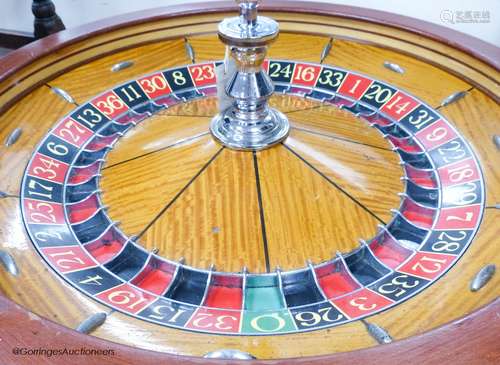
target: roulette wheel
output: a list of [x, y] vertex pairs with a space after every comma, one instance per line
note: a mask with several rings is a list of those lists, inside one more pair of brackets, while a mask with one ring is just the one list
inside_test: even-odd
[[263, 3], [257, 16], [258, 1], [238, 1], [240, 16], [234, 3], [187, 5], [133, 14], [52, 35], [10, 54], [0, 62], [0, 162], [1, 358], [8, 363], [29, 363], [35, 357], [48, 363], [203, 363], [397, 363], [410, 360], [426, 363], [499, 363], [498, 245], [500, 189], [499, 50], [480, 41], [413, 19], [352, 7], [282, 1]]

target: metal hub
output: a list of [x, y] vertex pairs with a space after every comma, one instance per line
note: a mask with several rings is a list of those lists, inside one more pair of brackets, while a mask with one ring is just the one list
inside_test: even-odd
[[274, 86], [270, 78], [261, 67], [266, 55], [268, 45], [277, 38], [279, 31], [278, 24], [270, 18], [257, 16], [257, 8], [260, 1], [246, 1], [236, 0], [240, 7], [240, 16], [223, 20], [219, 25], [219, 38], [231, 49], [231, 57], [235, 60], [236, 70], [225, 86], [225, 92], [233, 101], [231, 106], [214, 117], [210, 127], [212, 135], [222, 144], [230, 148], [240, 150], [261, 150], [272, 146], [287, 138], [289, 131], [289, 122], [284, 114], [268, 106], [268, 100], [274, 91]]

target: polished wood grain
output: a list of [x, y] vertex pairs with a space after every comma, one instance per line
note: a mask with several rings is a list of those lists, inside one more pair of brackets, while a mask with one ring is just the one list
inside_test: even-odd
[[[202, 355], [211, 349], [224, 347], [235, 348], [252, 353], [260, 359], [322, 355], [356, 350], [370, 347], [374, 349], [381, 348], [367, 332], [363, 324], [359, 321], [328, 329], [291, 335], [269, 336], [259, 337], [209, 336], [201, 334], [180, 332], [175, 330], [146, 323], [115, 312], [104, 325], [97, 330], [94, 334], [104, 339], [118, 338], [121, 343], [157, 351], [162, 351], [178, 354]], [[470, 292], [469, 287], [470, 281], [480, 268], [487, 264], [493, 263], [499, 266], [498, 250], [493, 243], [500, 233], [499, 229], [494, 223], [500, 219], [500, 211], [487, 208], [482, 226], [471, 246], [457, 264], [444, 277], [415, 297], [392, 309], [370, 317], [366, 320], [384, 327], [396, 341], [416, 336], [447, 323], [478, 309], [499, 297], [500, 276], [496, 275], [484, 288], [477, 292]], [[497, 322], [483, 325], [482, 330], [489, 334], [487, 338], [493, 336]], [[117, 327], [127, 330], [117, 331]]]
[[[498, 70], [446, 44], [399, 29], [363, 21], [323, 15], [299, 14], [277, 11], [272, 14], [281, 21], [281, 29], [285, 32], [310, 33], [303, 37], [297, 34], [290, 35], [290, 49], [300, 53], [297, 41], [308, 40], [313, 32], [318, 40], [311, 44], [311, 60], [319, 59], [320, 42], [332, 36], [345, 43], [338, 43], [339, 60], [354, 69], [401, 86], [429, 102], [436, 102], [451, 90], [448, 85], [471, 85], [498, 96]], [[1, 166], [2, 176], [11, 176], [11, 186], [16, 188], [29, 152], [55, 121], [46, 116], [58, 103], [39, 90], [23, 99], [19, 99], [41, 83], [55, 81], [58, 75], [74, 69], [76, 76], [73, 81], [85, 97], [85, 82], [93, 78], [77, 68], [99, 58], [106, 67], [101, 65], [101, 80], [93, 80], [89, 86], [101, 91], [107, 87], [108, 67], [125, 55], [137, 56], [133, 50], [151, 42], [151, 50], [160, 49], [164, 41], [182, 43], [185, 34], [195, 45], [197, 35], [215, 31], [215, 23], [225, 14], [196, 15], [166, 21], [155, 19], [100, 33], [82, 41], [76, 40], [69, 45], [63, 43], [58, 50], [46, 54], [13, 74], [7, 74], [0, 83], [0, 104], [4, 112], [9, 105], [17, 104], [1, 117], [2, 137], [19, 124], [37, 122], [25, 145], [26, 150], [19, 155], [19, 162]], [[208, 350], [235, 347], [252, 352], [260, 358], [270, 358], [324, 354], [360, 349], [376, 345], [361, 323], [357, 322], [327, 330], [294, 335], [263, 337], [210, 336], [163, 328], [115, 312], [96, 333], [99, 337], [133, 346], [182, 354], [201, 355]], [[473, 243], [459, 263], [439, 281], [421, 294], [392, 310], [374, 316], [368, 319], [387, 328], [395, 339], [411, 337], [468, 314], [498, 297], [498, 275], [481, 291], [474, 293], [468, 292], [468, 284], [475, 273], [486, 263], [498, 263], [498, 251], [495, 244], [498, 236], [498, 210], [487, 209], [481, 228]], [[12, 214], [18, 204], [16, 200], [12, 200], [14, 206], [6, 205], [1, 214], [3, 234], [2, 248], [15, 255], [22, 272], [35, 272], [37, 279], [17, 280], [1, 278], [3, 293], [39, 314], [71, 327], [89, 313], [100, 310], [97, 304], [76, 293], [47, 269], [29, 245], [26, 237], [22, 238], [19, 212]], [[498, 203], [497, 153], [491, 141], [491, 133], [495, 131], [498, 106], [494, 100], [473, 89], [463, 100], [442, 109], [469, 140], [478, 154], [486, 180], [486, 193], [489, 204]], [[479, 363], [495, 362], [499, 355], [491, 351], [486, 355], [478, 350], [478, 356], [468, 357], [470, 348], [482, 349], [495, 339], [497, 322], [495, 314], [468, 336], [459, 330], [450, 336], [419, 343], [429, 352], [439, 354], [440, 363], [451, 359], [455, 362], [467, 359], [470, 364], [479, 359]], [[136, 146], [121, 157], [110, 155], [116, 166], [110, 167], [106, 173], [123, 168], [122, 176], [132, 179], [126, 168], [129, 159], [140, 160], [139, 155], [150, 153], [146, 158], [156, 158], [154, 148], [144, 151]], [[389, 73], [379, 63], [386, 58], [407, 68], [407, 77]], [[392, 352], [397, 357], [388, 357], [388, 363], [423, 350], [411, 345]], [[385, 348], [376, 347], [357, 359], [378, 359]], [[274, 46], [283, 48], [283, 57], [297, 59], [296, 54], [286, 54], [286, 40], [283, 36]], [[436, 76], [429, 77], [431, 92], [418, 79], [424, 71]], [[37, 110], [43, 110], [43, 118], [37, 119], [30, 113], [33, 103], [39, 103]], [[363, 57], [365, 43], [370, 43], [366, 50], [373, 62], [362, 59], [356, 69], [356, 57]], [[10, 330], [8, 343], [24, 343], [23, 337], [15, 338], [16, 331]], [[439, 339], [452, 347], [443, 357]], [[186, 52], [177, 45], [173, 57], [181, 57]], [[143, 141], [150, 138], [145, 130], [136, 134]], [[187, 108], [176, 112], [188, 117], [192, 111]], [[136, 77], [132, 67], [123, 78]], [[335, 45], [329, 63], [336, 63]], [[163, 125], [158, 130], [170, 135], [169, 128]], [[175, 112], [171, 110], [164, 114], [174, 120]], [[464, 329], [467, 320], [452, 327]], [[18, 323], [9, 322], [5, 328], [14, 328]], [[217, 106], [213, 103], [203, 111], [213, 110]], [[166, 147], [178, 137], [174, 137], [161, 146]], [[178, 121], [179, 125], [191, 125], [190, 121]], [[413, 56], [422, 59], [424, 63], [412, 61]], [[185, 169], [175, 169], [181, 176]], [[66, 112], [63, 107], [57, 120]], [[32, 289], [33, 284], [45, 289]], [[188, 148], [181, 143], [176, 148]], [[160, 182], [157, 188], [166, 188]], [[209, 118], [210, 112], [201, 115]], [[1, 157], [4, 164], [9, 159]], [[200, 47], [198, 58], [203, 55]], [[146, 190], [137, 192], [147, 195]], [[210, 48], [208, 39], [205, 48]]]
[[[14, 75], [8, 71], [2, 72], [3, 78], [0, 84], [0, 99], [1, 111], [10, 106], [15, 95], [23, 95], [29, 90], [36, 86], [49, 81], [66, 71], [85, 64], [109, 54], [157, 41], [163, 41], [175, 38], [182, 44], [181, 40], [188, 32], [203, 33], [215, 31], [218, 17], [214, 15], [201, 15], [186, 22], [186, 19], [172, 19], [166, 28], [163, 21], [154, 22], [145, 27], [140, 25], [119, 29], [114, 32], [105, 33], [79, 43], [69, 42], [68, 46], [55, 52], [49, 53], [40, 58], [36, 64], [29, 64]], [[167, 58], [161, 58], [161, 62], [168, 62]], [[182, 52], [183, 56], [187, 58], [186, 52]], [[41, 43], [48, 42], [46, 37]], [[58, 35], [64, 35], [64, 31]]]
[[[322, 50], [327, 42], [329, 41], [329, 37], [324, 35], [312, 35], [304, 34], [298, 35], [293, 33], [281, 32], [277, 40], [270, 47], [268, 51], [268, 57], [276, 59], [289, 59], [292, 54], [294, 60], [301, 60], [311, 62], [319, 62]], [[214, 34], [207, 35], [191, 36], [187, 38], [195, 51], [197, 62], [204, 61], [212, 61], [224, 58], [225, 51], [225, 47]]]
[[[179, 144], [152, 154], [148, 154], [134, 159], [128, 162], [112, 166], [104, 170], [101, 183], [103, 200], [109, 207], [109, 213], [111, 217], [122, 222], [121, 227], [127, 234], [137, 235], [146, 227], [163, 208], [170, 201], [174, 198], [218, 151], [220, 147], [215, 144], [209, 136], [202, 136], [189, 143]], [[118, 146], [115, 152], [119, 154], [121, 150]], [[124, 152], [127, 157], [128, 152]]]
[[445, 46], [441, 43], [391, 27], [384, 27], [367, 23], [363, 26], [355, 21], [349, 19], [316, 17], [310, 22], [306, 20], [299, 14], [292, 14], [288, 17], [279, 18], [281, 29], [288, 29], [287, 25], [294, 25], [294, 32], [301, 33], [309, 33], [314, 32], [320, 34], [331, 34], [337, 39], [355, 40], [377, 45], [382, 48], [412, 56], [423, 61], [428, 65], [434, 65], [445, 70], [450, 73], [476, 85], [498, 101], [500, 76], [497, 68], [488, 64], [484, 64], [476, 58], [467, 55], [453, 47]]
[[386, 224], [392, 216], [389, 210], [398, 208], [400, 201], [398, 194], [403, 192], [404, 188], [401, 178], [404, 174], [398, 163], [399, 159], [394, 152], [380, 149], [350, 141], [341, 140], [300, 130], [292, 130], [290, 137], [286, 140], [285, 145], [310, 164], [320, 173], [324, 175], [363, 206]]
[[[90, 315], [97, 312], [108, 311], [108, 309], [89, 299], [55, 275], [51, 274], [52, 270], [48, 267], [34, 249], [22, 222], [19, 200], [15, 197], [20, 194], [21, 179], [27, 163], [31, 156], [35, 147], [55, 123], [75, 107], [62, 99], [46, 86], [42, 86], [26, 96], [6, 113], [0, 116], [0, 186], [0, 190], [14, 196], [0, 200], [0, 249], [12, 255], [20, 270], [19, 276], [14, 277], [0, 268], [0, 292], [27, 308], [36, 308], [35, 312], [39, 315], [73, 328]], [[15, 128], [22, 128], [22, 134], [15, 144], [7, 147], [4, 143]]]
[[[217, 98], [213, 97], [208, 97], [206, 98], [198, 99], [188, 103], [182, 103], [174, 106], [162, 112], [162, 114], [174, 116], [203, 117], [209, 117], [210, 119], [219, 112], [219, 108]], [[285, 113], [312, 110], [320, 108], [320, 106], [316, 101], [297, 96], [285, 95], [272, 95], [269, 101], [269, 105], [274, 108], [276, 108]]]
[[25, 229], [22, 221], [20, 207], [18, 199], [12, 198], [0, 199], [0, 215], [2, 223], [0, 229], [0, 250], [9, 253], [15, 261], [19, 269], [18, 277], [10, 274], [0, 266], [0, 292], [22, 306], [32, 309], [38, 315], [63, 324], [70, 328], [76, 328], [79, 323], [92, 314], [99, 312], [109, 312], [109, 309], [102, 306], [76, 290], [56, 275], [52, 275], [52, 271], [35, 250]]
[[208, 269], [213, 263], [218, 271], [240, 272], [245, 265], [252, 272], [265, 272], [265, 263], [261, 228], [259, 220], [259, 208], [252, 155], [251, 153], [242, 153], [224, 149], [154, 224], [148, 230], [141, 241], [148, 247], [156, 245], [165, 256], [175, 258], [184, 257], [188, 265]]
[[[175, 336], [178, 331], [163, 328], [136, 320], [115, 312], [95, 334], [120, 342], [152, 349], [180, 353], [202, 354], [218, 346], [231, 345], [250, 351], [260, 357], [287, 356], [293, 343], [299, 340], [300, 346], [295, 346], [297, 351], [296, 355], [308, 355], [325, 353], [373, 345], [371, 338], [367, 336], [359, 322], [325, 331], [308, 333], [295, 336], [277, 336], [270, 338], [250, 338], [239, 340], [235, 337], [209, 336], [198, 334]], [[410, 333], [421, 333], [423, 324], [432, 328], [455, 318], [454, 314], [465, 309], [465, 313], [475, 308], [479, 299], [486, 302], [498, 296], [499, 277], [497, 276], [481, 291], [473, 293], [468, 290], [470, 280], [478, 266], [490, 263], [496, 247], [490, 244], [500, 232], [493, 224], [500, 217], [498, 211], [488, 210], [486, 215], [484, 228], [462, 261], [447, 275], [447, 279], [437, 283], [420, 295], [433, 304], [434, 311], [423, 310], [420, 300], [410, 300], [394, 310], [375, 316], [369, 320], [386, 327], [395, 339], [404, 338]], [[51, 275], [43, 270], [37, 275], [25, 275], [23, 274], [37, 272], [31, 265], [40, 261], [35, 259], [36, 255], [32, 250], [25, 250], [15, 258], [20, 263], [24, 280], [29, 280], [30, 284], [20, 285], [20, 281], [6, 276], [2, 279], [2, 283], [12, 283], [14, 280], [18, 290], [29, 290], [24, 294], [17, 293], [16, 301], [31, 306], [36, 299], [37, 313], [63, 323], [76, 325], [88, 312], [99, 311], [99, 307], [72, 289], [66, 299], [72, 301], [61, 308], [50, 306], [64, 303], [61, 290], [66, 286], [60, 280], [52, 285], [47, 282]], [[398, 313], [412, 314], [419, 317], [419, 321], [410, 321], [403, 324]], [[33, 292], [33, 280], [39, 280], [38, 288], [44, 288], [36, 298], [37, 292]], [[15, 211], [13, 199], [4, 211], [10, 212]], [[464, 300], [457, 301], [456, 289], [461, 289], [460, 295]], [[11, 238], [17, 228], [13, 227], [7, 233]], [[12, 248], [5, 245], [1, 248], [15, 252]], [[349, 336], [349, 341], [339, 341], [345, 336]], [[51, 295], [47, 295], [47, 283], [51, 291]], [[11, 220], [19, 222], [18, 214]], [[17, 244], [17, 250], [22, 250], [22, 245]], [[330, 343], [335, 338], [335, 347]], [[80, 308], [78, 312], [73, 311], [75, 307]], [[83, 310], [88, 302], [87, 311]], [[30, 263], [22, 262], [23, 258]], [[65, 310], [71, 311], [69, 316]], [[486, 327], [486, 331], [494, 329]]]
[[[421, 61], [417, 58], [389, 50], [382, 47], [364, 44], [354, 41], [340, 39], [334, 41], [331, 52], [324, 62], [368, 75], [407, 91], [421, 99], [432, 107], [438, 107], [445, 98], [453, 93], [469, 89], [470, 85], [459, 78], [436, 67]], [[384, 62], [394, 63], [403, 68], [404, 74], [399, 74], [384, 67]]]
[[[41, 139], [59, 119], [74, 108], [74, 105], [68, 103], [52, 92], [50, 88], [42, 86], [23, 98], [23, 100], [4, 114], [0, 115], [0, 191], [15, 195], [19, 195], [20, 181], [26, 165], [33, 152], [34, 147], [39, 143]], [[4, 145], [8, 137], [16, 128], [22, 129], [22, 134], [16, 143], [10, 146]]]
[[[271, 267], [279, 266], [286, 270], [305, 266], [308, 259], [318, 263], [332, 258], [337, 250], [345, 254], [359, 245], [358, 239], [371, 237], [375, 234], [378, 221], [359, 205], [283, 146], [278, 146], [271, 149], [258, 152], [259, 172], [262, 189], [262, 198]], [[295, 149], [301, 148], [293, 134], [285, 144]], [[325, 159], [335, 159], [336, 155], [325, 155]]]
[[[482, 224], [473, 242], [464, 255], [458, 262], [444, 277], [416, 297], [409, 300], [397, 307], [397, 311], [387, 311], [369, 318], [374, 322], [383, 326], [398, 339], [407, 338], [428, 329], [432, 329], [457, 318], [457, 313], [469, 313], [494, 300], [500, 296], [500, 275], [495, 275], [485, 287], [478, 292], [470, 292], [470, 283], [479, 270], [487, 264], [494, 264], [498, 267], [500, 263], [497, 246], [500, 229], [497, 223], [500, 218], [500, 211], [495, 209], [486, 209], [483, 218]], [[400, 318], [404, 315], [409, 321], [402, 325]], [[495, 335], [487, 329], [484, 329], [491, 334]], [[425, 302], [425, 309], [421, 306]]]
[[[158, 11], [152, 19], [145, 21], [144, 14], [128, 15], [120, 19], [122, 27], [106, 22], [94, 25], [91, 38], [78, 42], [90, 34], [86, 27], [48, 38], [38, 46], [30, 47], [16, 55], [7, 57], [1, 70], [2, 80], [0, 84], [0, 104], [4, 108], [35, 86], [59, 73], [69, 69], [88, 60], [140, 43], [206, 32], [214, 32], [219, 19], [228, 15], [226, 6], [210, 8], [205, 15], [178, 17], [169, 10]], [[335, 34], [337, 38], [359, 39], [365, 42], [371, 42], [391, 49], [400, 50], [431, 63], [436, 64], [456, 74], [460, 74], [469, 80], [473, 80], [491, 95], [498, 98], [498, 73], [495, 68], [463, 51], [458, 50], [452, 46], [460, 43], [445, 44], [436, 39], [415, 36], [414, 32], [402, 30], [403, 23], [396, 24], [396, 28], [384, 26], [385, 22], [380, 20], [373, 22], [335, 16], [329, 10], [300, 7], [275, 3], [276, 8], [268, 7], [274, 17], [279, 18], [282, 31], [292, 31], [304, 33], [316, 32], [329, 35]], [[479, 53], [483, 59], [494, 60], [495, 50], [485, 49]], [[303, 12], [312, 14], [316, 11], [321, 15], [308, 15], [308, 19], [304, 18]], [[161, 18], [168, 18], [167, 28]], [[58, 52], [47, 52], [47, 46]], [[470, 45], [466, 49], [474, 53]], [[292, 12], [279, 11], [285, 8]], [[367, 15], [362, 15], [360, 19], [365, 19]], [[36, 62], [31, 62], [36, 54]], [[102, 32], [107, 26], [108, 32]], [[183, 9], [178, 14], [185, 14]]]
[[[421, 42], [432, 42], [441, 46], [445, 45], [453, 52], [453, 56], [460, 55], [474, 61], [479, 60], [483, 62], [483, 67], [499, 68], [498, 53], [498, 48], [477, 38], [456, 32], [446, 27], [405, 16], [364, 8], [358, 8], [341, 5], [328, 5], [323, 3], [303, 2], [297, 2], [293, 3], [276, 1], [270, 4], [266, 3], [261, 10], [278, 13], [289, 13], [325, 16], [346, 23], [358, 23], [359, 28], [371, 29], [378, 25], [389, 26], [387, 30], [394, 33], [394, 29], [401, 34], [402, 38], [411, 41], [411, 36], [415, 34], [423, 35]], [[188, 18], [188, 15], [199, 13], [222, 13], [233, 9], [234, 4], [226, 2], [211, 3], [212, 7], [206, 8], [203, 3], [182, 5], [171, 7], [155, 9], [152, 16], [147, 10], [123, 15], [75, 28], [47, 39], [44, 43], [40, 42], [33, 44], [7, 58], [2, 64], [0, 70], [0, 76], [3, 80], [24, 68], [31, 63], [54, 51], [74, 43], [85, 36], [95, 38], [103, 33], [109, 33], [118, 29], [130, 27], [138, 24], [153, 23], [160, 19], [175, 22], [176, 18]]]
[[[184, 46], [184, 42], [181, 38], [174, 40], [169, 40], [130, 49], [123, 51], [110, 57], [104, 57], [85, 64], [81, 66], [69, 73], [64, 74], [49, 82], [50, 86], [55, 86], [63, 89], [69, 93], [79, 104], [83, 103], [102, 92], [139, 76], [151, 73], [156, 70], [164, 69], [176, 65], [189, 63]], [[115, 72], [111, 70], [114, 65], [126, 61], [134, 62], [132, 66]]]
[[[175, 107], [151, 118], [127, 134], [109, 155], [102, 182], [104, 204], [108, 206], [111, 218], [120, 222], [124, 233], [138, 236], [148, 226], [140, 241], [149, 250], [158, 249], [160, 254], [172, 260], [184, 257], [191, 266], [206, 268], [213, 264], [221, 271], [240, 271], [244, 265], [252, 272], [265, 272], [267, 265], [289, 269], [302, 267], [308, 258], [318, 263], [329, 259], [337, 251], [346, 253], [357, 247], [359, 239], [368, 239], [374, 235], [377, 223], [388, 222], [391, 216], [390, 209], [398, 207], [400, 198], [396, 194], [404, 190], [400, 178], [403, 174], [396, 155], [377, 131], [358, 119], [335, 108], [315, 103], [311, 110], [288, 113], [302, 129], [294, 129], [286, 142], [287, 152], [282, 146], [258, 153], [258, 167], [261, 187], [257, 188], [251, 153], [225, 151], [191, 183], [187, 180], [195, 176], [214, 152], [214, 148], [203, 147], [211, 138], [206, 135], [209, 121], [208, 117], [186, 117], [186, 113], [200, 114], [203, 104], [198, 100], [191, 109]], [[257, 189], [262, 189], [263, 223], [260, 217]], [[290, 97], [275, 96], [275, 105], [288, 104]], [[265, 260], [264, 240], [269, 250], [269, 264]], [[213, 103], [209, 103], [204, 113], [213, 112]], [[198, 157], [192, 152], [205, 148]], [[148, 227], [159, 213], [161, 217]], [[262, 231], [267, 228], [265, 239]]]
[[[50, 85], [64, 89], [80, 104], [86, 102], [92, 97], [119, 84], [149, 73], [176, 65], [190, 63], [185, 48], [183, 39], [173, 39], [138, 47], [120, 52], [85, 64], [70, 72], [60, 76], [49, 82]], [[284, 33], [271, 49], [269, 57], [286, 58], [291, 54], [296, 55], [296, 59], [313, 62], [317, 62], [322, 49], [329, 38], [317, 36], [306, 36], [306, 39], [299, 39], [297, 35]], [[194, 48], [197, 62], [220, 60], [224, 58], [224, 47], [215, 34], [203, 36], [195, 36], [187, 38]], [[133, 61], [133, 66], [117, 72], [111, 72], [112, 66], [124, 61]], [[165, 57], [166, 53], [170, 57]]]
[[[439, 106], [444, 98], [455, 92], [469, 89], [470, 85], [462, 80], [436, 67], [412, 57], [385, 48], [342, 39], [334, 39], [332, 48], [324, 63], [359, 72], [389, 83], [409, 92], [434, 107]], [[330, 37], [290, 33], [282, 33], [274, 44], [269, 48], [268, 57], [276, 59], [291, 59], [319, 63], [322, 50], [329, 41]], [[189, 38], [200, 60], [206, 60], [223, 59], [224, 51], [220, 49], [219, 40], [213, 36], [206, 35]], [[384, 67], [386, 61], [398, 64], [405, 70], [404, 74], [398, 74]], [[334, 32], [331, 36], [335, 38]]]
[[480, 159], [486, 186], [486, 201], [488, 206], [494, 206], [500, 202], [500, 172], [499, 149], [495, 144], [493, 140], [495, 135], [500, 135], [500, 125], [499, 121], [500, 109], [500, 105], [478, 90], [473, 89], [465, 97], [455, 103], [445, 106], [439, 110], [451, 122], [470, 143], [474, 152]]
[[171, 116], [168, 114], [174, 110], [174, 107], [166, 112], [161, 112], [147, 119], [131, 130], [122, 137], [112, 152], [107, 156], [105, 169], [111, 168], [119, 164], [180, 144], [190, 141], [209, 134], [208, 127], [210, 118], [197, 116], [180, 118], [176, 116]]
[[285, 112], [288, 117], [292, 127], [297, 130], [307, 131], [312, 134], [323, 135], [336, 140], [352, 141], [351, 142], [381, 149], [390, 150], [391, 148], [388, 142], [382, 138], [382, 134], [374, 128], [370, 128], [368, 124], [347, 111], [325, 104], [315, 103], [314, 106], [305, 110], [300, 110], [289, 112]]

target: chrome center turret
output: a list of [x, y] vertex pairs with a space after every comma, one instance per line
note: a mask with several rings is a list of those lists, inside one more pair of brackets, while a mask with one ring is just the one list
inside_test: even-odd
[[272, 146], [287, 138], [289, 131], [289, 123], [287, 117], [282, 113], [268, 106], [268, 100], [274, 91], [274, 86], [270, 78], [262, 67], [267, 51], [268, 46], [277, 38], [279, 31], [278, 23], [271, 19], [257, 15], [257, 9], [260, 1], [249, 1], [237, 0], [240, 10], [240, 16], [223, 20], [219, 25], [218, 35], [222, 42], [228, 46], [232, 57], [236, 63], [236, 71], [229, 79], [225, 87], [226, 94], [233, 100], [232, 105], [214, 117], [210, 127], [212, 135], [223, 145], [230, 148], [240, 150], [261, 150]]

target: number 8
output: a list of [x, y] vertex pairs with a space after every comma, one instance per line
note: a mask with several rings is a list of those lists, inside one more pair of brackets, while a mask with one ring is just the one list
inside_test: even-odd
[[176, 71], [172, 73], [174, 80], [175, 84], [179, 85], [180, 86], [185, 85], [187, 81], [186, 80], [181, 71]]

